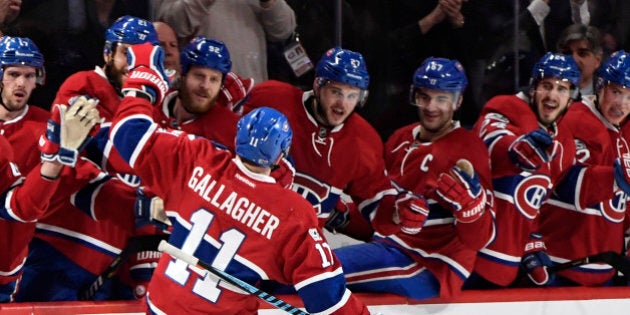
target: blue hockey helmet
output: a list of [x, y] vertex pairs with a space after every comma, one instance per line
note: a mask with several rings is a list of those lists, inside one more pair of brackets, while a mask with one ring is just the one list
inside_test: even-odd
[[106, 30], [105, 35], [104, 53], [109, 54], [116, 43], [139, 44], [149, 42], [154, 45], [159, 45], [158, 37], [154, 27], [151, 22], [137, 17], [125, 15], [119, 18]]
[[573, 99], [577, 98], [581, 74], [577, 64], [572, 56], [558, 53], [554, 53], [548, 52], [534, 65], [530, 79], [530, 88], [534, 89], [539, 81], [545, 78], [554, 78], [571, 83], [572, 96]]
[[316, 65], [316, 72], [315, 76], [317, 80], [318, 87], [320, 87], [328, 81], [333, 81], [350, 85], [358, 88], [362, 90], [362, 94], [360, 98], [359, 104], [363, 105], [367, 99], [367, 94], [370, 78], [363, 56], [359, 53], [338, 47], [334, 47], [325, 52]]
[[230, 71], [232, 65], [229, 52], [226, 45], [221, 41], [208, 38], [202, 36], [198, 36], [193, 39], [181, 53], [181, 60], [182, 74], [185, 75], [188, 71], [191, 65], [195, 65], [216, 70], [222, 73], [224, 79], [226, 74]]
[[292, 139], [292, 130], [286, 117], [281, 113], [274, 109], [266, 107], [261, 107], [255, 109], [240, 119], [237, 124], [237, 132], [235, 140], [236, 154], [246, 160], [263, 167], [270, 167], [282, 153], [288, 155]]
[[410, 102], [415, 105], [415, 93], [416, 89], [421, 88], [451, 92], [460, 94], [463, 93], [468, 83], [466, 75], [463, 67], [459, 61], [444, 58], [428, 57], [414, 73], [413, 80], [410, 90]]
[[0, 41], [0, 79], [4, 78], [3, 77], [5, 66], [27, 66], [34, 67], [36, 71], [37, 84], [43, 85], [45, 80], [44, 59], [37, 46], [29, 38], [23, 37], [4, 36]]
[[597, 89], [599, 89], [606, 84], [613, 83], [617, 84], [625, 88], [630, 88], [630, 54], [629, 54], [623, 50], [616, 51], [602, 64], [599, 71], [597, 83]]

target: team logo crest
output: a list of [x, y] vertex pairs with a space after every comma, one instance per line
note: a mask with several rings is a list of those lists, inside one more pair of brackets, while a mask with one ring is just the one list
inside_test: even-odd
[[614, 223], [621, 223], [624, 219], [627, 206], [626, 202], [627, 194], [622, 191], [617, 191], [614, 198], [606, 202], [600, 203], [601, 211], [603, 217], [610, 221]]
[[542, 204], [546, 199], [548, 190], [551, 188], [551, 183], [549, 177], [541, 175], [532, 175], [525, 178], [518, 183], [514, 189], [513, 198], [514, 196], [514, 204], [519, 211], [528, 219], [534, 219], [538, 214], [538, 212]]

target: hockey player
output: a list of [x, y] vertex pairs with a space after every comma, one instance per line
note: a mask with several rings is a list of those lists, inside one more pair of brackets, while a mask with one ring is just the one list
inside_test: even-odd
[[[93, 139], [92, 143], [102, 144], [103, 152], [91, 149], [88, 156], [111, 175], [106, 174], [98, 175], [91, 184], [81, 188], [71, 200], [60, 200], [50, 207], [54, 209], [49, 215], [38, 221], [35, 238], [31, 244], [29, 258], [25, 267], [23, 289], [16, 298], [21, 301], [66, 300], [78, 300], [83, 291], [117, 256], [126, 247], [127, 241], [135, 232], [133, 206], [137, 197], [134, 185], [139, 184], [131, 180], [127, 181], [130, 185], [123, 187], [113, 176], [118, 173], [131, 173], [131, 169], [121, 159], [115, 163], [107, 163], [111, 146], [107, 146], [106, 137]], [[158, 43], [154, 28], [149, 21], [126, 15], [115, 21], [105, 32], [104, 56], [105, 65], [89, 71], [82, 71], [72, 75], [61, 85], [55, 100], [55, 104], [65, 104], [72, 98], [83, 95], [98, 99], [97, 109], [106, 122], [101, 128], [105, 130], [117, 108], [121, 98], [120, 89], [128, 73], [126, 48], [132, 44], [145, 42]], [[117, 220], [93, 220], [95, 207], [106, 207], [111, 204], [110, 209], [129, 209], [127, 215]], [[110, 299], [110, 293], [108, 287], [93, 299]], [[74, 220], [67, 220], [70, 215]]]
[[536, 63], [532, 71], [529, 91], [511, 95], [496, 96], [486, 104], [474, 128], [485, 143], [490, 153], [493, 181], [497, 234], [494, 242], [479, 252], [474, 273], [469, 279], [467, 287], [478, 288], [515, 285], [520, 265], [535, 285], [547, 285], [552, 279], [547, 270], [551, 263], [545, 249], [544, 241], [538, 229], [539, 212], [542, 205], [551, 196], [551, 191], [560, 185], [569, 172], [584, 172], [577, 183], [583, 193], [577, 199], [583, 206], [614, 198], [613, 186], [626, 184], [627, 179], [618, 177], [614, 180], [612, 164], [605, 168], [584, 168], [574, 163], [576, 149], [571, 133], [558, 123], [570, 104], [578, 95], [580, 75], [577, 65], [571, 56], [548, 53]]
[[5, 36], [0, 40], [0, 78], [2, 82], [0, 86], [0, 134], [5, 136], [13, 148], [15, 161], [22, 172], [27, 173], [40, 163], [40, 154], [38, 148], [38, 139], [44, 131], [49, 115], [47, 111], [38, 107], [30, 106], [26, 104], [37, 84], [43, 84], [45, 80], [44, 59], [38, 48], [29, 38]]
[[221, 89], [232, 65], [228, 49], [223, 42], [203, 37], [195, 37], [181, 53], [181, 63], [182, 67], [181, 80], [181, 86], [175, 91], [167, 95], [164, 102], [156, 107], [154, 119], [164, 127], [186, 131], [187, 133], [199, 135], [224, 145], [233, 150], [234, 146], [233, 141], [236, 131], [236, 126], [239, 116], [230, 110], [227, 106], [220, 104]]
[[451, 297], [459, 293], [463, 283], [472, 271], [477, 251], [490, 242], [494, 234], [491, 200], [491, 178], [487, 151], [482, 141], [473, 133], [463, 128], [453, 118], [454, 112], [460, 107], [467, 81], [463, 67], [458, 61], [431, 57], [424, 61], [414, 74], [409, 101], [418, 108], [419, 122], [401, 128], [394, 132], [385, 145], [385, 158], [389, 175], [395, 183], [427, 199], [424, 208], [413, 208], [384, 216], [380, 209], [375, 222], [376, 233], [373, 242], [340, 248], [336, 250], [345, 272], [349, 288], [353, 291], [390, 292], [417, 299], [423, 299], [436, 296]]
[[[292, 140], [292, 132], [286, 117], [271, 108], [259, 108], [239, 120], [235, 142], [236, 157], [226, 150], [220, 150], [207, 140], [161, 129], [152, 120], [152, 104], [160, 104], [165, 93], [161, 60], [150, 58], [161, 53], [161, 47], [144, 44], [132, 46], [129, 51], [137, 57], [123, 89], [125, 95], [115, 119], [110, 137], [118, 150], [149, 188], [165, 198], [165, 204], [178, 204], [177, 210], [167, 212], [173, 223], [172, 244], [255, 286], [261, 280], [270, 279], [294, 285], [304, 300], [306, 308], [310, 313], [341, 314], [368, 314], [367, 308], [346, 289], [341, 267], [325, 242], [311, 206], [298, 195], [276, 184], [270, 174], [271, 168], [282, 156], [287, 154]], [[221, 314], [256, 314], [259, 302], [256, 297], [234, 289], [213, 276], [163, 254], [149, 287], [147, 302], [152, 313]]]
[[[539, 231], [544, 237], [547, 251], [553, 263], [561, 263], [606, 251], [620, 252], [624, 245], [624, 232], [628, 223], [623, 219], [627, 218], [626, 194], [618, 189], [615, 198], [581, 207], [575, 197], [588, 193], [579, 184], [580, 172], [570, 172], [570, 176], [558, 187], [548, 203], [544, 204], [541, 210], [541, 222]], [[580, 163], [592, 166], [610, 167], [618, 158], [627, 159], [630, 152], [627, 135], [622, 134], [622, 128], [626, 128], [628, 116], [630, 112], [630, 55], [623, 50], [612, 54], [602, 65], [596, 78], [596, 95], [582, 96], [582, 101], [572, 105], [559, 124], [570, 130], [577, 147], [575, 158]], [[611, 266], [604, 264], [587, 264], [579, 267], [559, 272], [551, 285], [572, 285], [595, 286], [610, 284], [616, 272]], [[601, 183], [600, 189], [607, 186]]]
[[76, 164], [76, 152], [84, 141], [91, 128], [99, 122], [98, 112], [94, 108], [94, 103], [80, 108], [76, 107], [66, 112], [64, 107], [61, 113], [61, 132], [58, 145], [62, 148], [66, 158], [59, 160], [44, 161], [23, 177], [17, 165], [14, 161], [13, 150], [4, 136], [0, 136], [0, 203], [0, 230], [2, 234], [0, 264], [0, 302], [14, 302], [14, 294], [18, 291], [23, 265], [27, 255], [28, 245], [34, 231], [34, 221], [46, 214], [50, 201], [60, 185], [66, 184], [67, 180], [72, 180], [76, 173], [70, 170], [63, 171], [64, 165], [71, 165]]
[[64, 104], [73, 97], [80, 95], [86, 95], [99, 100], [99, 110], [105, 121], [109, 122], [115, 113], [121, 97], [120, 90], [125, 79], [128, 75], [126, 51], [130, 45], [146, 42], [150, 42], [154, 44], [159, 44], [156, 32], [151, 22], [132, 16], [124, 16], [117, 19], [105, 32], [105, 42], [103, 52], [104, 63], [102, 67], [96, 66], [94, 70], [80, 71], [68, 77], [60, 87], [53, 103], [58, 104]]
[[[345, 233], [358, 239], [369, 240], [373, 232], [368, 220], [373, 217], [381, 201], [383, 208], [394, 207], [393, 199], [398, 193], [391, 185], [385, 173], [382, 141], [372, 126], [355, 112], [356, 108], [364, 104], [368, 95], [369, 75], [362, 54], [336, 47], [325, 52], [317, 64], [313, 90], [304, 92], [298, 88], [282, 82], [271, 80], [259, 84], [254, 87], [243, 103], [245, 113], [261, 106], [271, 106], [286, 115], [295, 130], [295, 142], [291, 157], [294, 161], [296, 173], [293, 189], [303, 196], [314, 205], [322, 227]], [[360, 152], [354, 153], [347, 150], [351, 148], [359, 148]]]

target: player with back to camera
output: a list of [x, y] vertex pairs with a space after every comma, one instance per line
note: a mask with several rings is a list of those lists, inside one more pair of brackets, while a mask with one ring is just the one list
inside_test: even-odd
[[[145, 44], [132, 46], [130, 50], [136, 57], [130, 67], [131, 73], [123, 88], [125, 95], [115, 119], [110, 137], [117, 149], [148, 187], [164, 198], [166, 209], [175, 209], [167, 212], [173, 225], [171, 244], [253, 285], [268, 279], [294, 285], [304, 301], [307, 311], [314, 313], [339, 314], [369, 314], [365, 305], [347, 290], [341, 267], [322, 235], [311, 205], [298, 195], [278, 185], [270, 175], [271, 167], [287, 154], [292, 141], [292, 131], [285, 116], [270, 108], [262, 108], [252, 111], [239, 120], [235, 141], [236, 155], [216, 147], [207, 139], [191, 137], [184, 133], [160, 129], [152, 119], [153, 105], [161, 103], [166, 92], [160, 47]], [[150, 285], [146, 298], [151, 313], [224, 314], [256, 314], [260, 302], [255, 297], [233, 288], [208, 273], [188, 265], [165, 254], [161, 258]]]

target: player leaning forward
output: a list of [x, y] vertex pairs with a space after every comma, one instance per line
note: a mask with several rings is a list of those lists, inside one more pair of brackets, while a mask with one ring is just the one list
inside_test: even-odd
[[[239, 121], [236, 139], [236, 156], [215, 147], [207, 140], [162, 130], [152, 121], [152, 104], [160, 104], [166, 92], [160, 47], [143, 44], [131, 46], [130, 51], [136, 57], [130, 67], [131, 72], [123, 88], [124, 98], [116, 115], [110, 138], [123, 157], [133, 167], [144, 183], [164, 199], [166, 208], [178, 210], [167, 212], [173, 224], [171, 244], [251, 284], [270, 279], [295, 286], [309, 312], [331, 314], [368, 314], [367, 308], [346, 289], [342, 269], [323, 238], [311, 205], [295, 193], [281, 187], [269, 175], [272, 166], [289, 151], [292, 133], [285, 116], [270, 108], [261, 108], [246, 115]], [[259, 302], [256, 298], [226, 286], [215, 277], [163, 254], [146, 295], [151, 312], [162, 314], [184, 313], [189, 314], [256, 314]]]

